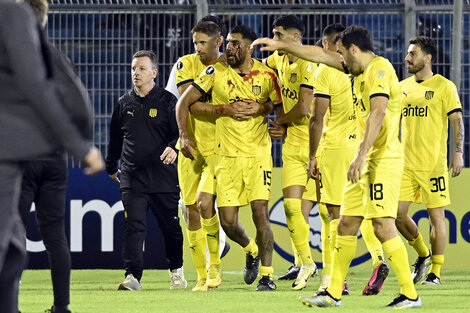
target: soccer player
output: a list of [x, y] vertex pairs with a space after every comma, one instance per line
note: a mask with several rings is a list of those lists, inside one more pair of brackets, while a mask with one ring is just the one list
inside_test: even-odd
[[[396, 224], [398, 229], [418, 253], [418, 257], [412, 274], [414, 283], [421, 281], [431, 260], [431, 269], [422, 284], [440, 284], [440, 276], [441, 267], [444, 262], [444, 253], [447, 237], [445, 217], [445, 206], [450, 205], [450, 198], [448, 186], [447, 157], [448, 118], [452, 122], [454, 139], [453, 156], [450, 165], [453, 177], [459, 176], [463, 166], [463, 156], [464, 128], [461, 105], [456, 87], [451, 81], [438, 74], [433, 73], [431, 67], [436, 58], [437, 52], [436, 45], [430, 37], [417, 37], [411, 39], [406, 58], [408, 72], [414, 75], [400, 82], [403, 104], [402, 114], [403, 120], [402, 137], [404, 142], [405, 166], [402, 182]], [[430, 218], [431, 232], [430, 238], [432, 254], [426, 246], [416, 224], [407, 214], [409, 206], [420, 192]]]
[[[329, 284], [333, 249], [337, 233], [337, 229], [340, 213], [340, 206], [344, 187], [347, 181], [347, 170], [357, 150], [359, 142], [357, 132], [356, 114], [353, 104], [351, 85], [355, 78], [322, 63], [318, 68], [314, 78], [315, 93], [314, 98], [314, 111], [310, 119], [310, 157], [308, 171], [312, 178], [321, 179], [322, 203], [325, 203], [328, 211], [327, 218], [322, 218], [322, 229], [329, 229], [329, 236], [325, 238], [327, 242], [324, 246], [322, 236], [322, 257], [324, 261], [320, 290], [325, 290]], [[370, 280], [363, 290], [363, 295], [375, 295], [379, 293], [390, 270], [385, 263], [381, 243], [376, 237], [370, 219], [363, 219], [360, 229], [367, 247], [372, 257], [374, 271]], [[331, 51], [336, 51], [335, 41], [337, 37], [346, 27], [340, 24], [331, 24], [324, 29], [322, 43], [324, 48]], [[315, 158], [318, 153], [319, 159]]]
[[[300, 259], [301, 267], [296, 279], [292, 285], [292, 290], [300, 290], [306, 287], [308, 278], [316, 273], [316, 266], [312, 259], [309, 242], [310, 227], [308, 223], [308, 214], [312, 207], [311, 203], [307, 203], [306, 216], [304, 216], [302, 208], [302, 199], [308, 179], [306, 168], [308, 163], [308, 124], [313, 98], [313, 81], [316, 64], [301, 59], [293, 55], [287, 54], [280, 55], [277, 51], [264, 60], [267, 66], [277, 71], [281, 86], [283, 107], [277, 110], [277, 124], [283, 124], [287, 126], [287, 135], [283, 144], [282, 159], [283, 157], [282, 180], [285, 212], [289, 233], [294, 249], [295, 256]], [[287, 43], [294, 42], [301, 44], [304, 27], [303, 22], [294, 15], [288, 15], [277, 18], [273, 23], [274, 40], [279, 40]]]
[[[277, 288], [272, 280], [273, 270], [272, 266], [273, 236], [268, 217], [268, 201], [270, 197], [271, 176], [272, 172], [271, 141], [268, 134], [266, 117], [262, 114], [258, 114], [247, 120], [221, 115], [216, 121], [216, 139], [215, 143], [217, 158], [215, 173], [217, 181], [217, 192], [220, 221], [227, 236], [242, 246], [243, 250], [246, 254], [246, 266], [244, 272], [245, 283], [250, 284], [258, 277], [258, 268], [260, 260], [262, 265], [259, 269], [261, 277], [256, 290], [261, 291], [269, 291]], [[251, 57], [252, 53], [250, 45], [256, 38], [254, 31], [247, 26], [239, 25], [233, 28], [227, 38], [226, 58], [229, 68], [220, 63], [207, 67], [205, 71], [186, 91], [180, 99], [177, 106], [177, 118], [180, 131], [181, 151], [185, 156], [195, 158], [193, 150], [197, 148], [187, 130], [187, 125], [189, 106], [194, 110], [198, 99], [212, 90], [213, 110], [222, 110], [225, 104], [246, 99], [260, 104], [260, 113], [269, 113], [272, 109], [271, 101], [274, 105], [281, 104], [281, 94], [275, 73], [266, 66]], [[253, 220], [257, 230], [256, 242], [248, 237], [243, 227], [238, 221], [238, 208], [246, 204], [245, 197], [251, 205]]]
[[401, 308], [421, 307], [421, 301], [416, 292], [411, 276], [406, 248], [398, 235], [395, 224], [401, 176], [403, 169], [403, 155], [402, 146], [398, 138], [399, 132], [401, 108], [399, 99], [400, 95], [397, 77], [393, 67], [388, 60], [374, 54], [370, 34], [365, 28], [358, 26], [350, 26], [338, 36], [337, 47], [339, 55], [315, 46], [289, 45], [266, 38], [255, 41], [252, 45], [263, 44], [267, 45], [262, 50], [281, 50], [311, 61], [324, 63], [339, 68], [343, 67], [342, 60], [344, 64], [355, 77], [353, 89], [358, 131], [361, 141], [356, 154], [348, 169], [348, 182], [345, 187], [342, 200], [333, 260], [333, 266], [330, 284], [326, 290], [311, 297], [304, 297], [300, 299], [302, 303], [311, 306], [340, 306], [343, 284], [350, 264], [355, 254], [357, 242], [357, 232], [364, 218], [372, 220], [375, 234], [381, 242], [400, 285], [400, 295], [387, 306]]
[[[195, 153], [195, 159], [186, 158], [180, 151], [178, 161], [178, 174], [182, 197], [186, 210], [187, 232], [192, 259], [197, 271], [198, 279], [193, 291], [204, 291], [208, 289], [218, 287], [221, 283], [221, 262], [219, 252], [219, 219], [214, 207], [215, 195], [215, 181], [214, 176], [215, 156], [214, 152], [215, 122], [214, 117], [195, 116], [190, 115], [188, 126], [190, 134], [194, 139], [198, 149]], [[220, 28], [216, 23], [208, 21], [201, 21], [192, 29], [193, 41], [196, 53], [184, 56], [179, 59], [176, 66], [176, 84], [181, 95], [203, 71], [206, 67], [217, 62], [220, 55], [219, 49], [223, 41]], [[211, 97], [209, 92], [198, 101], [211, 102]], [[207, 270], [206, 244], [209, 252], [209, 269]]]

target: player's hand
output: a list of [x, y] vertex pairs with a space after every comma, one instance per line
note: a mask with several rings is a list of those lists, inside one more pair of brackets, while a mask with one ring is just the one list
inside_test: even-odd
[[262, 105], [258, 103], [255, 101], [249, 99], [245, 99], [245, 100], [238, 101], [233, 103], [233, 107], [234, 111], [232, 117], [238, 120], [246, 120], [250, 119], [261, 112], [263, 109]]
[[317, 157], [310, 157], [308, 165], [307, 170], [309, 177], [314, 179], [317, 180], [319, 179], [318, 162], [316, 158]]
[[163, 162], [163, 163], [167, 165], [172, 164], [174, 163], [177, 157], [177, 154], [172, 147], [167, 147], [164, 151], [160, 157], [160, 158]]
[[268, 132], [272, 139], [281, 139], [285, 136], [286, 132], [286, 127], [276, 122], [271, 119], [269, 119], [269, 123], [273, 126], [268, 127]]
[[348, 177], [348, 181], [353, 182], [351, 183], [356, 183], [360, 180], [361, 176], [361, 173], [364, 166], [366, 160], [366, 156], [362, 156], [356, 155], [349, 167], [347, 175]]
[[180, 142], [181, 150], [180, 150], [184, 156], [188, 158], [194, 160], [195, 158], [195, 154], [194, 156], [193, 150], [197, 150], [197, 148], [194, 142], [188, 137], [180, 137]]
[[455, 152], [453, 156], [452, 160], [450, 164], [449, 169], [452, 169], [452, 177], [456, 177], [457, 176], [461, 173], [464, 163], [463, 158], [463, 154], [459, 152]]
[[88, 153], [86, 155], [83, 161], [83, 162], [85, 166], [83, 170], [86, 175], [92, 175], [96, 174], [104, 169], [105, 165], [104, 166], [104, 161], [100, 152], [96, 147], [92, 147]]
[[277, 50], [281, 53], [285, 53], [285, 51], [283, 51], [283, 47], [284, 49], [286, 45], [284, 42], [271, 39], [272, 38], [259, 38], [254, 41], [250, 46], [251, 50], [252, 49], [258, 45], [263, 45], [265, 46], [261, 47], [260, 51], [273, 51]]
[[119, 184], [120, 184], [120, 182], [119, 175], [121, 174], [121, 170], [119, 168], [116, 173], [112, 174], [109, 175], [111, 179], [112, 179]]

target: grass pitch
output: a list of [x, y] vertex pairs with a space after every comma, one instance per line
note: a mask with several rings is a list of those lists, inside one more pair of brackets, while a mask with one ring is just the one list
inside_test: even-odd
[[[167, 270], [145, 270], [142, 282], [143, 290], [139, 292], [117, 291], [117, 285], [124, 278], [122, 270], [72, 270], [71, 299], [71, 310], [75, 313], [141, 313], [168, 312], [203, 313], [220, 312], [255, 313], [289, 312], [330, 311], [334, 310], [344, 313], [363, 313], [392, 310], [382, 308], [394, 299], [399, 290], [395, 276], [391, 272], [379, 296], [361, 296], [362, 291], [371, 274], [369, 270], [359, 270], [351, 269], [348, 276], [348, 282], [351, 295], [343, 297], [343, 306], [339, 308], [309, 308], [298, 302], [298, 297], [312, 295], [319, 286], [319, 277], [311, 278], [307, 287], [302, 291], [294, 291], [290, 289], [291, 281], [276, 281], [277, 292], [255, 292], [257, 281], [251, 285], [244, 284], [241, 272], [224, 272], [222, 285], [218, 288], [207, 292], [197, 293], [190, 291], [195, 284], [196, 272], [190, 270], [184, 271], [189, 287], [185, 290], [169, 290], [169, 277]], [[446, 312], [470, 312], [470, 285], [469, 272], [460, 270], [444, 270], [441, 286], [429, 286], [417, 285], [417, 289], [424, 306], [411, 312]], [[49, 270], [26, 270], [23, 275], [19, 298], [20, 310], [24, 313], [34, 313], [43, 312], [52, 305], [53, 301]], [[282, 274], [279, 270], [275, 274]]]

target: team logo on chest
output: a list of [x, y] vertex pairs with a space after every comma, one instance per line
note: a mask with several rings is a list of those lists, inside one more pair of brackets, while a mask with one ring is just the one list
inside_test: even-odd
[[153, 118], [157, 116], [157, 109], [155, 108], [151, 108], [149, 111], [149, 116]]
[[434, 95], [434, 91], [426, 91], [425, 94], [425, 98], [428, 100], [432, 99]]
[[252, 88], [252, 90], [253, 94], [257, 96], [261, 94], [261, 86], [257, 85], [253, 85]]
[[291, 73], [290, 79], [290, 83], [295, 83], [297, 80], [297, 73]]

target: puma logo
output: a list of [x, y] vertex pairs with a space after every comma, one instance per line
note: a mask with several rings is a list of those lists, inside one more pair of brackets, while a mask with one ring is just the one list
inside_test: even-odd
[[290, 233], [294, 233], [294, 230], [296, 229], [289, 229], [288, 227], [288, 229]]
[[130, 116], [134, 117], [134, 114], [135, 110], [131, 111], [127, 111], [127, 114], [132, 115]]
[[208, 234], [206, 235], [209, 237], [217, 238], [217, 236], [216, 235]]

